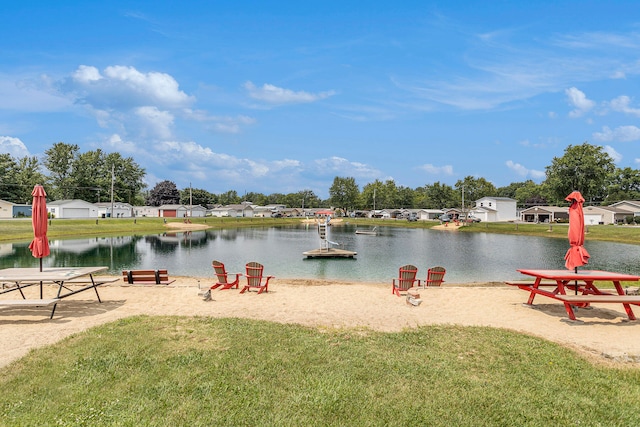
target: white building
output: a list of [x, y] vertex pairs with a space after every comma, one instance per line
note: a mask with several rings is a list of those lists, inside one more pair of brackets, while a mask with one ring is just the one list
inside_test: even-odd
[[82, 200], [76, 199], [70, 200], [64, 199], [47, 203], [47, 211], [51, 216], [53, 218], [98, 218], [98, 207], [94, 204]]
[[517, 201], [514, 199], [503, 197], [484, 197], [475, 201], [475, 206], [470, 213], [475, 216], [486, 222], [514, 221], [518, 220], [517, 207]]
[[100, 202], [95, 204], [98, 208], [98, 216], [102, 218], [110, 217], [117, 218], [129, 218], [133, 216], [133, 206], [128, 203], [120, 202], [114, 202], [113, 204], [110, 202]]

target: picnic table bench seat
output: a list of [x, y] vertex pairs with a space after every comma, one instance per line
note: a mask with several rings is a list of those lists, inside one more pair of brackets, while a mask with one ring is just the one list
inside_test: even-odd
[[0, 306], [9, 307], [45, 307], [53, 304], [53, 308], [50, 314], [50, 319], [52, 319], [54, 315], [57, 304], [60, 300], [60, 298], [54, 298], [50, 299], [31, 299], [9, 300], [0, 300]]
[[[527, 286], [531, 287], [536, 283], [532, 280], [511, 280], [504, 283], [508, 285], [521, 287], [523, 286], [525, 287]], [[557, 282], [554, 280], [541, 280], [538, 286], [553, 287], [557, 286]], [[571, 287], [573, 283], [569, 283], [564, 286]]]
[[618, 303], [640, 305], [640, 296], [609, 294], [594, 294], [572, 295], [565, 295], [557, 294], [556, 298], [562, 301], [570, 303]]
[[176, 281], [169, 279], [168, 270], [164, 269], [158, 269], [154, 270], [123, 270], [122, 273], [124, 281], [129, 284], [162, 284], [167, 285]]

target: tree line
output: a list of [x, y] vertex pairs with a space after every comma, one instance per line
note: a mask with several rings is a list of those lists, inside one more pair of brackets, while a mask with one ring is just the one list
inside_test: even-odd
[[545, 168], [546, 179], [538, 185], [532, 180], [515, 182], [503, 187], [497, 187], [482, 177], [468, 176], [458, 181], [452, 186], [439, 182], [415, 188], [399, 186], [393, 180], [368, 182], [361, 189], [354, 177], [335, 177], [329, 191], [329, 199], [323, 200], [309, 189], [287, 194], [273, 193], [268, 195], [251, 192], [240, 195], [233, 189], [219, 195], [197, 188], [178, 189], [175, 183], [169, 180], [161, 181], [148, 191], [144, 182], [145, 170], [130, 157], [124, 157], [117, 153], [107, 153], [99, 149], [82, 153], [77, 145], [58, 142], [45, 152], [42, 160], [35, 157], [14, 158], [8, 154], [0, 154], [0, 199], [18, 203], [30, 203], [34, 184], [45, 184], [49, 200], [80, 199], [93, 203], [110, 201], [127, 202], [133, 205], [191, 204], [204, 206], [236, 204], [247, 200], [258, 205], [280, 204], [290, 207], [312, 208], [332, 206], [346, 210], [396, 208], [421, 208], [468, 207], [483, 196], [514, 198], [520, 207], [549, 204], [563, 205], [565, 196], [575, 190], [580, 191], [588, 204], [608, 205], [617, 201], [640, 199], [640, 170], [629, 168], [617, 168], [612, 157], [601, 147], [586, 142], [580, 145], [568, 145], [562, 157], [554, 157], [550, 165]]

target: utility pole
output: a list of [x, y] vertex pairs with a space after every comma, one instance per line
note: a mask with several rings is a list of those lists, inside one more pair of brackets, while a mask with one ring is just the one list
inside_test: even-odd
[[191, 181], [190, 183], [190, 217], [192, 217], [192, 210], [193, 206], [192, 201], [192, 192]]
[[113, 218], [114, 204], [114, 198], [113, 194], [114, 190], [114, 184], [115, 180], [114, 169], [115, 165], [112, 165], [112, 169], [111, 188], [111, 218]]
[[376, 209], [375, 204], [376, 194], [376, 190], [374, 187], [373, 202], [373, 210], [374, 216], [376, 212], [375, 211]]

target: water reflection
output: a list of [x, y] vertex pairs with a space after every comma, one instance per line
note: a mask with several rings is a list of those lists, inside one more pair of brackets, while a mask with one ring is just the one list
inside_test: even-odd
[[[70, 266], [107, 265], [110, 273], [118, 275], [124, 269], [144, 269], [167, 268], [172, 275], [214, 277], [210, 262], [216, 258], [225, 263], [229, 271], [241, 272], [246, 261], [257, 261], [265, 265], [268, 274], [281, 278], [314, 278], [343, 280], [388, 281], [396, 274], [398, 266], [410, 263], [419, 267], [421, 276], [426, 275], [426, 268], [440, 264], [448, 269], [446, 280], [450, 282], [499, 281], [520, 278], [515, 268], [564, 268], [564, 255], [569, 245], [565, 239], [557, 239], [477, 233], [460, 233], [418, 229], [380, 228], [378, 236], [356, 235], [354, 226], [346, 225], [331, 228], [330, 239], [344, 248], [358, 253], [356, 259], [305, 259], [301, 253], [321, 246], [315, 227], [297, 226], [176, 232], [153, 235], [110, 237], [51, 241], [51, 256], [43, 259], [44, 266]], [[588, 268], [640, 274], [638, 259], [639, 246], [587, 241], [585, 245], [592, 256]], [[36, 262], [28, 248], [28, 242], [0, 244], [0, 268], [36, 266]]]

